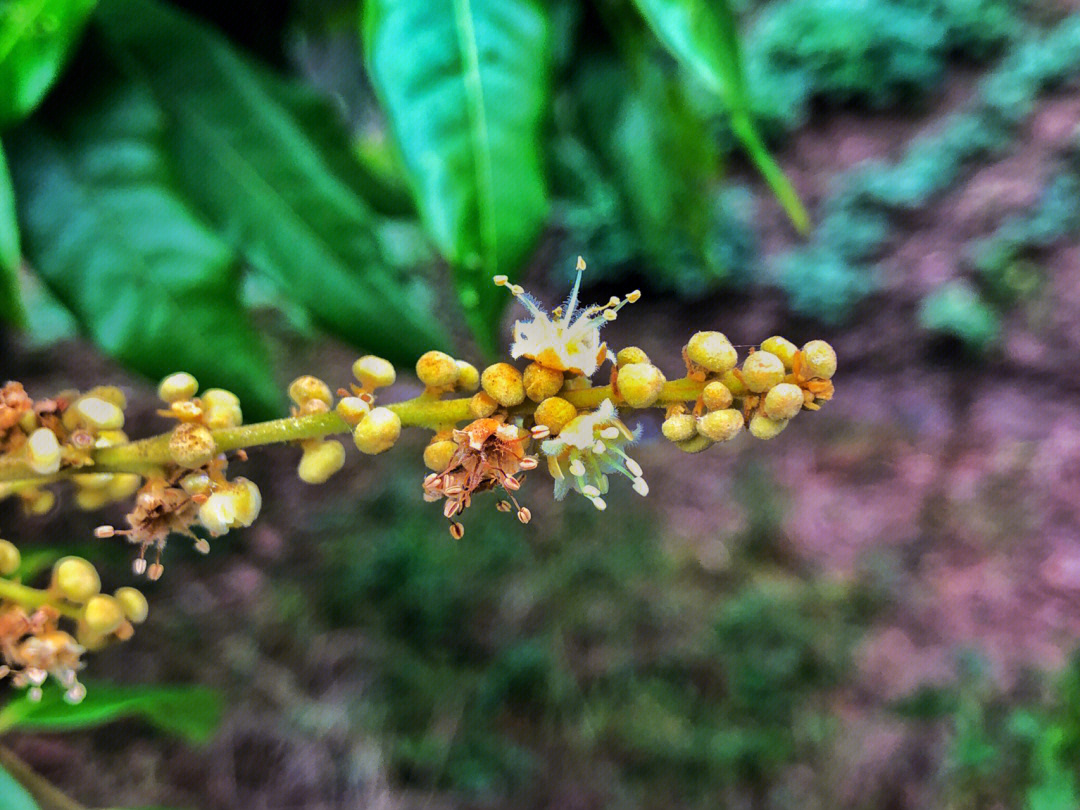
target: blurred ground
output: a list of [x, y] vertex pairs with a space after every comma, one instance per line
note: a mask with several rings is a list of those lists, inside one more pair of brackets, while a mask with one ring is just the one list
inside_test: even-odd
[[[884, 290], [863, 304], [850, 325], [833, 329], [787, 316], [780, 297], [768, 289], [681, 305], [646, 298], [608, 329], [610, 344], [638, 343], [672, 375], [682, 343], [697, 328], [718, 328], [743, 345], [780, 332], [799, 343], [818, 336], [833, 342], [840, 357], [836, 399], [819, 414], [805, 414], [768, 445], [745, 438], [700, 456], [681, 456], [649, 426], [638, 456], [651, 485], [648, 542], [675, 568], [685, 593], [651, 593], [646, 575], [641, 597], [660, 612], [654, 629], [694, 627], [693, 611], [720, 607], [734, 579], [785, 577], [854, 584], [874, 591], [854, 653], [854, 675], [825, 693], [840, 728], [825, 758], [785, 766], [768, 791], [749, 794], [706, 788], [704, 801], [735, 807], [946, 807], [939, 767], [947, 741], [941, 725], [911, 725], [888, 711], [888, 703], [925, 685], [955, 682], [957, 654], [971, 648], [986, 658], [993, 684], [1002, 692], [1023, 688], [1027, 671], [1060, 668], [1080, 635], [1080, 382], [1072, 369], [1080, 350], [1080, 244], [1062, 244], [1034, 258], [1041, 276], [1037, 294], [1008, 314], [1001, 350], [980, 358], [914, 327], [916, 304], [929, 289], [963, 273], [960, 247], [1011, 212], [1028, 207], [1080, 125], [1080, 99], [1062, 96], [1044, 98], [1008, 157], [975, 172], [932, 206], [902, 223], [889, 245]], [[539, 768], [524, 786], [472, 793], [448, 786], [439, 772], [404, 771], [356, 703], [398, 649], [377, 644], [386, 615], [333, 621], [323, 593], [342, 563], [335, 540], [347, 534], [375, 546], [398, 524], [445, 542], [438, 510], [420, 500], [419, 436], [391, 458], [350, 458], [343, 473], [315, 494], [294, 478], [295, 450], [256, 451], [241, 468], [263, 488], [266, 507], [254, 529], [216, 543], [209, 561], [176, 543], [169, 549], [163, 582], [149, 588], [153, 618], [131, 644], [91, 659], [93, 678], [201, 681], [226, 688], [231, 706], [219, 739], [203, 752], [160, 741], [134, 723], [87, 735], [21, 737], [13, 747], [44, 774], [87, 805], [165, 805], [217, 809], [656, 806], [656, 794], [622, 794], [635, 763], [632, 753], [562, 737], [560, 719], [507, 710], [498, 717], [505, 733], [538, 756]], [[870, 157], [888, 157], [953, 104], [962, 104], [970, 88], [960, 79], [923, 121], [840, 113], [821, 114], [779, 157], [812, 209], [837, 171]], [[0, 376], [23, 380], [32, 394], [116, 380], [126, 385], [132, 405], [132, 434], [159, 430], [151, 386], [132, 379], [80, 344], [31, 353], [15, 342], [5, 354]], [[545, 570], [579, 531], [577, 513], [554, 503], [538, 475], [525, 496], [536, 517], [528, 528], [504, 521], [494, 531], [530, 566]], [[530, 612], [532, 579], [515, 576], [487, 611], [488, 627], [445, 630], [505, 643], [562, 625], [566, 617]], [[583, 684], [621, 653], [648, 659], [676, 639], [640, 632], [614, 648], [572, 633], [568, 670]], [[13, 538], [82, 541], [102, 518], [62, 512], [45, 520], [24, 519], [3, 502], [0, 523]], [[335, 346], [297, 347], [282, 373], [313, 372], [333, 383], [344, 383], [352, 354]], [[767, 254], [794, 242], [778, 208], [763, 194], [758, 200]], [[379, 511], [398, 470], [415, 481], [415, 496]], [[621, 543], [619, 521], [591, 525], [607, 546]], [[452, 743], [460, 716], [450, 706], [441, 735]], [[564, 294], [534, 281], [529, 288], [549, 302]], [[732, 561], [749, 553], [756, 573], [736, 573]], [[470, 525], [502, 518], [475, 506]], [[126, 548], [110, 570], [126, 583]], [[632, 522], [645, 513], [628, 498], [620, 502]], [[699, 690], [708, 696], [711, 673], [705, 658]], [[450, 555], [469, 555], [471, 531]], [[672, 799], [672, 805], [696, 806], [697, 798]]]

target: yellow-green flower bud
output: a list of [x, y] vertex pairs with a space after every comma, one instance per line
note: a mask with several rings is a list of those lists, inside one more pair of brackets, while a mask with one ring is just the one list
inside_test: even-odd
[[778, 435], [782, 432], [790, 420], [776, 420], [759, 413], [754, 415], [750, 420], [749, 429], [750, 433], [756, 438], [763, 440], [771, 439]]
[[120, 587], [113, 596], [121, 606], [124, 616], [131, 622], [135, 624], [143, 623], [148, 615], [148, 603], [142, 592], [132, 587]]
[[30, 436], [27, 443], [28, 459], [29, 466], [35, 472], [44, 476], [58, 471], [61, 463], [61, 449], [56, 436], [51, 429], [42, 427], [34, 431]]
[[485, 418], [492, 415], [498, 408], [499, 404], [486, 392], [480, 391], [471, 397], [469, 403], [469, 410], [471, 415], [475, 418]]
[[456, 382], [458, 375], [458, 368], [454, 358], [444, 352], [433, 350], [422, 354], [416, 364], [416, 375], [426, 387], [444, 389], [452, 387]]
[[212, 460], [216, 452], [216, 445], [210, 429], [201, 424], [193, 423], [182, 423], [175, 428], [170, 436], [168, 447], [170, 456], [175, 463], [184, 468], [193, 469], [199, 468]]
[[371, 408], [367, 402], [359, 397], [351, 396], [347, 397], [343, 397], [338, 403], [335, 409], [339, 416], [348, 424], [353, 427], [361, 421], [370, 412]]
[[21, 555], [19, 550], [14, 544], [9, 541], [4, 539], [0, 539], [0, 575], [5, 576], [9, 576], [17, 571], [21, 563]]
[[306, 446], [298, 466], [298, 474], [301, 480], [309, 484], [319, 484], [324, 483], [344, 466], [346, 454], [344, 446], [336, 440], [319, 441], [319, 442]]
[[702, 394], [703, 403], [708, 410], [723, 410], [729, 408], [733, 401], [733, 396], [731, 390], [721, 382], [717, 381], [713, 381], [705, 385]]
[[457, 449], [455, 442], [448, 440], [436, 440], [428, 444], [423, 453], [423, 460], [426, 467], [435, 472], [442, 472], [448, 467], [453, 456]]
[[171, 403], [191, 399], [198, 392], [198, 382], [192, 375], [186, 372], [179, 372], [165, 377], [158, 386], [158, 395], [164, 402]]
[[513, 365], [506, 363], [496, 363], [486, 368], [481, 375], [481, 385], [484, 391], [503, 407], [511, 407], [521, 404], [525, 398], [525, 392], [522, 373]]
[[205, 472], [200, 471], [183, 476], [179, 482], [182, 489], [190, 495], [195, 495], [210, 494], [213, 485], [209, 475]]
[[780, 383], [769, 390], [764, 399], [763, 403], [765, 414], [770, 418], [776, 420], [784, 420], [792, 418], [798, 414], [802, 407], [804, 400], [803, 390], [798, 386], [790, 383]]
[[218, 388], [206, 390], [200, 398], [204, 409], [204, 422], [206, 426], [213, 430], [240, 426], [244, 422], [239, 398], [232, 392]]
[[212, 388], [205, 391], [200, 397], [204, 407], [213, 408], [240, 407], [240, 398], [234, 393], [225, 389], [217, 388]]
[[235, 500], [225, 492], [215, 492], [209, 496], [205, 502], [199, 507], [198, 517], [203, 526], [209, 530], [212, 535], [217, 536], [227, 533], [235, 521]]
[[651, 406], [658, 398], [666, 381], [665, 377], [657, 367], [647, 363], [630, 363], [618, 369], [617, 383], [618, 391], [628, 405], [635, 408], [643, 408]]
[[547, 427], [551, 436], [555, 436], [578, 415], [577, 409], [568, 401], [560, 397], [549, 397], [538, 405], [534, 414], [535, 424]]
[[737, 352], [724, 334], [713, 331], [702, 331], [694, 334], [686, 346], [687, 357], [694, 363], [713, 373], [722, 373], [734, 368], [738, 359]]
[[115, 474], [109, 483], [107, 489], [108, 494], [111, 501], [118, 501], [134, 495], [138, 491], [142, 484], [142, 477], [136, 474]]
[[302, 406], [309, 401], [314, 400], [323, 402], [328, 406], [333, 405], [333, 395], [328, 385], [323, 381], [311, 375], [303, 375], [293, 380], [287, 391], [289, 396], [296, 405]]
[[784, 363], [775, 355], [766, 351], [757, 351], [747, 357], [743, 364], [742, 371], [743, 381], [749, 390], [756, 393], [764, 392], [783, 381], [785, 374]]
[[693, 454], [701, 452], [712, 446], [713, 442], [707, 437], [700, 434], [688, 439], [674, 443], [678, 448], [684, 452]]
[[113, 500], [109, 494], [108, 489], [97, 489], [80, 487], [76, 490], [75, 497], [75, 503], [78, 508], [83, 511], [95, 511], [107, 505]]
[[671, 415], [662, 423], [661, 430], [665, 438], [673, 442], [681, 442], [692, 438], [697, 434], [696, 418], [688, 413]]
[[634, 346], [630, 346], [624, 348], [617, 353], [616, 358], [616, 366], [621, 369], [624, 365], [650, 363], [648, 355], [641, 348]]
[[539, 402], [558, 393], [562, 386], [564, 378], [563, 372], [543, 366], [534, 362], [526, 367], [523, 374], [523, 383], [526, 395], [532, 401]]
[[798, 347], [792, 342], [781, 336], [773, 336], [762, 342], [761, 349], [776, 355], [784, 363], [785, 367], [788, 371], [792, 370], [794, 355], [798, 352]]
[[237, 477], [232, 483], [236, 509], [236, 521], [238, 525], [245, 527], [252, 525], [257, 518], [261, 510], [262, 501], [261, 492], [255, 483], [243, 477]]
[[462, 360], [455, 360], [458, 372], [456, 383], [456, 388], [462, 391], [469, 392], [473, 392], [478, 389], [480, 382], [480, 374], [476, 367], [470, 363]]
[[96, 430], [116, 430], [122, 428], [124, 424], [124, 415], [122, 410], [114, 404], [98, 397], [82, 397], [76, 402], [74, 409], [81, 422]]
[[700, 417], [697, 422], [697, 429], [700, 434], [715, 442], [723, 442], [728, 441], [736, 437], [744, 426], [744, 419], [742, 413], [734, 408], [712, 411]]
[[23, 507], [25, 512], [30, 515], [39, 516], [45, 515], [55, 506], [56, 500], [55, 494], [51, 490], [38, 489], [28, 490], [23, 492]]
[[365, 355], [356, 360], [352, 367], [353, 374], [364, 389], [374, 389], [392, 385], [396, 379], [396, 373], [392, 364], [383, 358], [372, 355]]
[[803, 346], [803, 353], [804, 365], [803, 372], [806, 377], [811, 378], [831, 379], [835, 373], [837, 366], [837, 359], [835, 351], [830, 344], [822, 340], [813, 340]]
[[80, 557], [70, 556], [63, 558], [55, 563], [52, 574], [53, 588], [59, 592], [64, 598], [77, 603], [83, 603], [100, 592], [100, 579], [98, 573], [92, 564]]
[[735, 397], [742, 397], [748, 394], [749, 390], [738, 375], [736, 370], [732, 370], [723, 374], [719, 380], [731, 393]]
[[82, 620], [90, 632], [102, 635], [110, 634], [119, 628], [124, 619], [124, 611], [119, 601], [114, 597], [102, 594], [98, 594], [89, 599], [83, 609]]
[[376, 407], [357, 425], [353, 433], [354, 442], [360, 451], [369, 454], [378, 454], [390, 449], [397, 441], [401, 432], [401, 421], [397, 414], [385, 407]]

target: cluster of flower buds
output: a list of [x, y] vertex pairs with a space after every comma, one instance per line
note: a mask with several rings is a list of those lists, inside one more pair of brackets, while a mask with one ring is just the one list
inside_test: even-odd
[[128, 640], [134, 633], [133, 625], [144, 621], [148, 613], [147, 601], [141, 592], [131, 587], [121, 587], [112, 596], [101, 593], [100, 575], [91, 563], [79, 557], [64, 557], [53, 566], [50, 584], [44, 591], [30, 588], [11, 578], [20, 569], [20, 550], [7, 540], [0, 540], [0, 674], [0, 678], [8, 677], [15, 687], [28, 688], [31, 699], [41, 699], [42, 685], [50, 676], [64, 688], [67, 701], [77, 703], [85, 696], [85, 689], [77, 678], [84, 652], [97, 650], [112, 642]]
[[[65, 391], [52, 398], [34, 401], [29, 397], [19, 382], [7, 382], [0, 390], [0, 456], [25, 462], [28, 468], [40, 476], [48, 476], [90, 465], [92, 450], [128, 443], [128, 438], [123, 431], [126, 399], [120, 388], [109, 386], [97, 387], [84, 394], [74, 391]], [[109, 503], [130, 497], [139, 486], [140, 478], [133, 474], [86, 473], [70, 476], [76, 487], [75, 503], [82, 509], [95, 510]], [[44, 514], [52, 509], [56, 498], [51, 491], [35, 486], [0, 485], [0, 499], [13, 495], [19, 495], [26, 510], [32, 514]]]

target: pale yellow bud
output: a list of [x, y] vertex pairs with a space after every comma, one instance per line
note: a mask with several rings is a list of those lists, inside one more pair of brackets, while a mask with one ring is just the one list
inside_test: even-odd
[[226, 534], [236, 521], [236, 498], [225, 490], [212, 493], [199, 508], [198, 517], [201, 524], [214, 536]]
[[776, 420], [784, 420], [792, 418], [798, 414], [804, 402], [804, 397], [802, 389], [792, 383], [780, 383], [769, 390], [765, 397], [763, 405], [765, 413], [769, 418]]
[[7, 540], [0, 539], [0, 575], [5, 576], [9, 576], [17, 571], [21, 563], [21, 555], [19, 550], [14, 544]]
[[702, 394], [702, 399], [703, 403], [708, 410], [723, 410], [729, 408], [733, 401], [733, 396], [731, 390], [721, 382], [717, 381], [713, 381], [705, 385]]
[[333, 405], [333, 395], [328, 385], [323, 381], [311, 375], [302, 375], [291, 382], [288, 388], [288, 394], [294, 403], [301, 406], [312, 400], [323, 402], [328, 406]]
[[47, 514], [55, 505], [56, 501], [56, 497], [54, 493], [48, 490], [38, 489], [27, 491], [23, 493], [23, 507], [27, 514], [31, 515], [40, 516]]
[[301, 480], [309, 484], [320, 484], [325, 482], [344, 466], [346, 454], [344, 446], [336, 440], [327, 440], [306, 446], [298, 466], [298, 474]]
[[785, 368], [783, 362], [775, 355], [766, 351], [758, 351], [748, 356], [743, 364], [742, 371], [743, 381], [749, 390], [756, 393], [764, 392], [783, 381], [785, 374]]
[[112, 499], [109, 494], [108, 489], [97, 489], [80, 487], [76, 490], [75, 497], [75, 503], [78, 508], [83, 511], [95, 511], [110, 503]]
[[635, 408], [643, 408], [651, 406], [658, 398], [666, 381], [665, 377], [657, 367], [647, 363], [631, 363], [619, 368], [617, 379], [618, 391], [627, 404]]
[[96, 386], [87, 392], [86, 396], [92, 397], [96, 397], [112, 404], [122, 410], [126, 409], [127, 405], [127, 398], [123, 391], [117, 386]]
[[506, 363], [496, 363], [486, 368], [481, 375], [481, 384], [484, 391], [503, 407], [511, 407], [521, 404], [525, 398], [525, 392], [522, 373], [513, 365]]
[[124, 619], [124, 611], [119, 601], [114, 597], [102, 594], [98, 594], [89, 599], [83, 609], [82, 620], [90, 632], [102, 635], [107, 635], [119, 628]]
[[385, 407], [378, 407], [371, 410], [369, 414], [357, 425], [353, 433], [354, 442], [360, 451], [369, 454], [378, 454], [390, 449], [397, 441], [401, 432], [401, 421], [397, 414]]
[[98, 397], [82, 397], [76, 402], [74, 409], [82, 423], [94, 429], [115, 430], [122, 428], [124, 424], [124, 415], [122, 410], [114, 404]]
[[145, 596], [137, 589], [125, 586], [120, 588], [115, 592], [114, 597], [121, 606], [124, 616], [131, 622], [137, 624], [142, 623], [148, 617], [148, 604]]
[[463, 360], [455, 360], [458, 372], [456, 383], [456, 388], [462, 391], [468, 392], [472, 392], [476, 391], [480, 383], [480, 376], [479, 372], [475, 366]]
[[712, 446], [713, 442], [706, 436], [700, 434], [686, 440], [674, 443], [678, 448], [684, 452], [692, 454], [702, 452]]
[[492, 397], [485, 392], [481, 391], [470, 398], [469, 405], [470, 414], [475, 418], [484, 418], [490, 416], [498, 409], [499, 405]]
[[206, 390], [200, 398], [204, 409], [204, 422], [206, 426], [213, 430], [240, 426], [244, 422], [239, 398], [232, 392], [218, 388]]
[[172, 403], [190, 399], [198, 392], [198, 382], [190, 373], [180, 372], [168, 376], [161, 381], [158, 388], [158, 395], [164, 402]]
[[423, 353], [416, 363], [416, 375], [424, 385], [430, 388], [438, 388], [443, 389], [452, 387], [456, 382], [458, 375], [458, 368], [454, 358], [443, 352], [434, 350]]
[[726, 336], [720, 332], [710, 331], [696, 332], [691, 338], [686, 347], [687, 356], [693, 362], [711, 372], [722, 373], [735, 367], [738, 357], [736, 351]]
[[116, 474], [112, 476], [107, 488], [109, 498], [113, 501], [118, 501], [129, 497], [137, 492], [142, 483], [142, 477], [136, 474]]
[[396, 373], [392, 364], [383, 358], [372, 355], [365, 355], [356, 360], [351, 368], [355, 377], [365, 389], [374, 389], [392, 385], [396, 379]]
[[61, 460], [61, 449], [56, 436], [50, 429], [42, 427], [34, 431], [30, 436], [27, 443], [28, 459], [29, 465], [33, 471], [41, 475], [47, 475], [59, 471]]
[[184, 468], [195, 469], [207, 464], [216, 455], [216, 445], [209, 428], [197, 423], [181, 423], [175, 428], [170, 436], [168, 448], [170, 456], [175, 463]]
[[804, 361], [803, 374], [809, 378], [819, 378], [827, 380], [832, 378], [836, 371], [837, 365], [837, 358], [834, 348], [824, 340], [814, 340], [805, 344], [802, 349]]
[[80, 557], [71, 556], [63, 558], [55, 563], [52, 574], [53, 588], [59, 592], [63, 597], [73, 602], [80, 603], [85, 602], [100, 591], [100, 579], [98, 573], [92, 564]]
[[180, 480], [180, 485], [182, 489], [190, 495], [195, 495], [208, 494], [212, 489], [212, 482], [209, 475], [205, 472], [200, 471], [186, 475]]
[[354, 427], [371, 411], [371, 406], [364, 400], [359, 397], [350, 396], [348, 397], [343, 397], [338, 403], [335, 409], [339, 416], [349, 425]]
[[775, 420], [761, 414], [756, 414], [750, 419], [749, 431], [754, 437], [763, 440], [772, 439], [785, 429], [790, 420]]
[[428, 444], [423, 453], [423, 460], [426, 467], [435, 472], [441, 472], [447, 469], [453, 456], [457, 449], [457, 445], [453, 441], [445, 440], [437, 440]]
[[648, 363], [651, 361], [648, 356], [641, 348], [634, 346], [630, 346], [624, 348], [617, 353], [616, 358], [616, 366], [621, 369], [624, 365]]
[[564, 377], [563, 372], [543, 366], [534, 362], [526, 367], [523, 374], [523, 383], [526, 395], [532, 401], [539, 402], [558, 393], [562, 386]]
[[761, 349], [777, 356], [784, 363], [785, 367], [789, 372], [792, 369], [794, 356], [798, 351], [798, 347], [792, 342], [781, 336], [773, 336], [762, 342]]
[[742, 397], [747, 395], [749, 391], [736, 370], [730, 370], [722, 375], [719, 381], [729, 390], [734, 397]]
[[262, 499], [260, 490], [255, 483], [243, 477], [238, 477], [231, 482], [232, 491], [235, 499], [236, 524], [243, 527], [248, 527], [255, 521], [261, 511]]
[[697, 429], [700, 434], [715, 442], [723, 442], [728, 441], [736, 437], [744, 426], [744, 418], [740, 411], [733, 409], [712, 411], [699, 418], [697, 424]]
[[697, 434], [696, 418], [689, 414], [676, 414], [665, 419], [660, 428], [665, 438], [673, 442], [681, 442], [692, 438]]
[[551, 436], [555, 436], [578, 415], [577, 409], [568, 401], [560, 397], [551, 397], [539, 403], [534, 414], [534, 419], [537, 425], [542, 425], [548, 428]]

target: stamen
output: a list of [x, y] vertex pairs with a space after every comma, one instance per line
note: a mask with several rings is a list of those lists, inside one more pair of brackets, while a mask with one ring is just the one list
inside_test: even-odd
[[211, 548], [209, 542], [203, 538], [199, 538], [194, 545], [194, 549], [201, 554], [209, 554]]
[[607, 506], [606, 501], [599, 497], [594, 497], [590, 499], [592, 503], [597, 510], [602, 511], [606, 510]]
[[536, 458], [527, 456], [522, 459], [519, 464], [520, 470], [529, 471], [534, 469], [538, 466], [538, 462]]
[[609, 426], [602, 429], [599, 434], [603, 439], [614, 440], [618, 438], [620, 434], [618, 428], [613, 426]]
[[606, 452], [606, 446], [601, 440], [597, 440], [592, 447], [592, 451], [594, 454], [601, 455]]
[[506, 500], [500, 500], [496, 506], [497, 511], [504, 512], [508, 512], [512, 509], [510, 502]]
[[459, 540], [464, 536], [465, 528], [463, 524], [459, 522], [452, 522], [449, 528], [450, 535], [456, 540]]
[[548, 438], [550, 435], [550, 430], [548, 426], [544, 425], [536, 425], [531, 428], [530, 433], [533, 439], [540, 440]]
[[507, 275], [500, 274], [493, 277], [493, 281], [496, 286], [505, 286], [509, 280]]
[[132, 566], [135, 575], [140, 576], [146, 572], [147, 568], [147, 562], [144, 557], [140, 555], [140, 557], [134, 560]]
[[644, 478], [640, 477], [634, 479], [633, 488], [640, 496], [647, 496], [649, 492], [649, 487]]
[[626, 300], [630, 303], [634, 303], [640, 299], [642, 294], [640, 290], [634, 290], [626, 296]]
[[527, 524], [531, 519], [532, 515], [530, 510], [526, 507], [522, 507], [517, 511], [517, 516], [519, 520], [522, 524]]
[[116, 535], [116, 531], [113, 526], [103, 525], [94, 529], [94, 537], [100, 539], [108, 539], [113, 537]]
[[587, 485], [581, 488], [582, 494], [590, 498], [598, 498], [601, 494], [599, 490], [596, 486], [592, 485]]
[[586, 471], [584, 465], [580, 459], [575, 458], [571, 462], [569, 468], [570, 473], [576, 477], [584, 476]]

